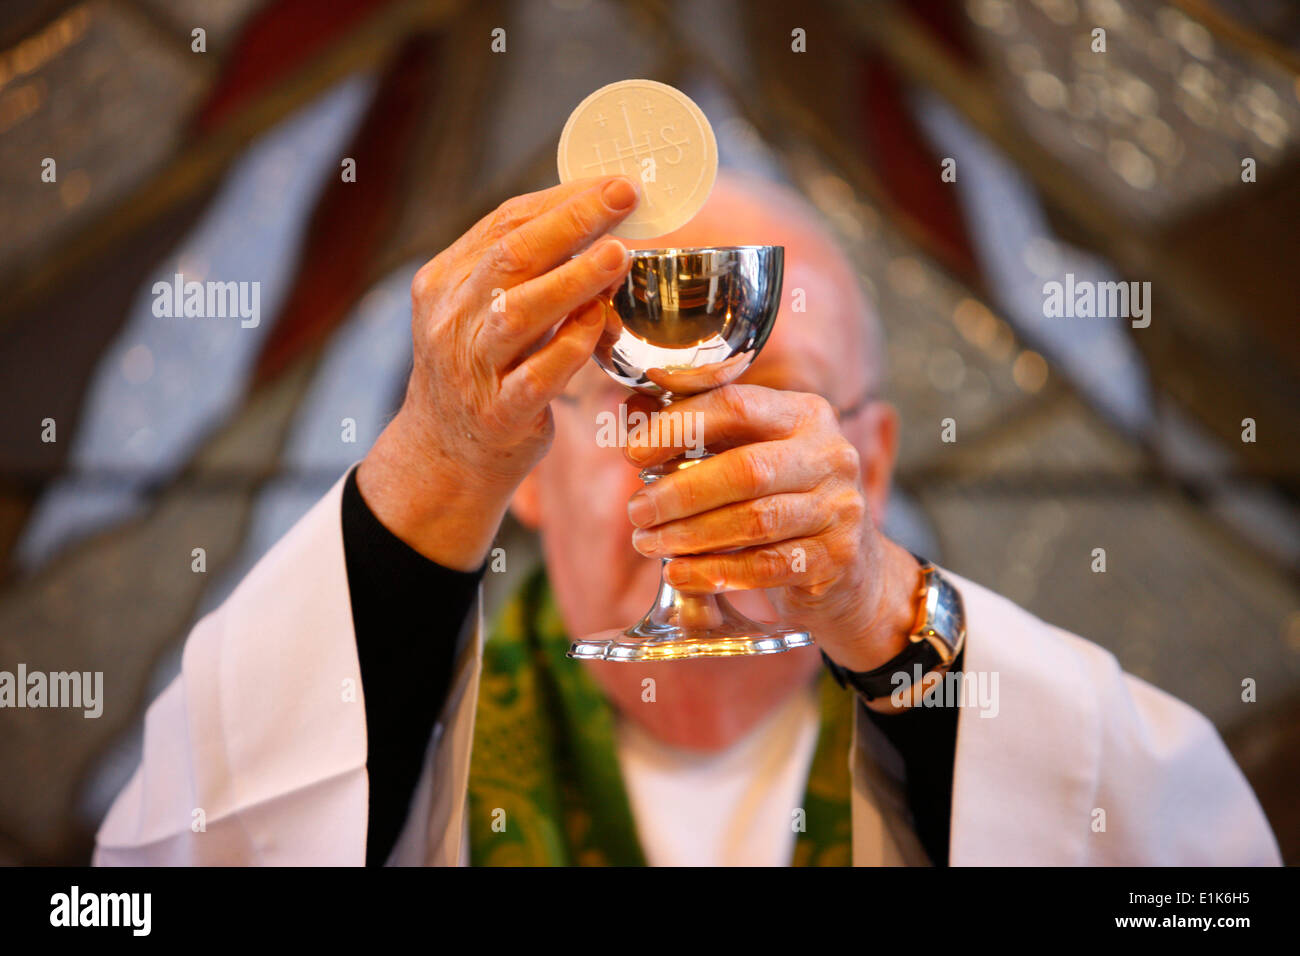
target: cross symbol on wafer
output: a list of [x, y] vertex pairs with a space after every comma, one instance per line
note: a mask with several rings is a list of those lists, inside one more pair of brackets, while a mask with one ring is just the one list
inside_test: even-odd
[[[642, 196], [637, 208], [611, 234], [626, 238], [649, 238], [673, 231], [691, 219], [707, 199], [717, 174], [717, 143], [707, 118], [691, 99], [675, 88], [651, 80], [633, 79], [604, 86], [585, 98], [571, 114], [560, 136], [557, 163], [561, 183], [596, 175], [622, 174], [637, 180]], [[609, 123], [611, 116], [620, 118], [622, 122]]]

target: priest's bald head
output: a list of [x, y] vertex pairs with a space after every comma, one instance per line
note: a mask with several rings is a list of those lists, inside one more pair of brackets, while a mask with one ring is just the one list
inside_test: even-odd
[[[777, 322], [761, 354], [739, 382], [820, 395], [839, 412], [841, 429], [859, 453], [863, 495], [876, 522], [883, 516], [896, 449], [897, 419], [892, 407], [873, 399], [881, 384], [883, 353], [879, 324], [856, 279], [854, 268], [814, 211], [796, 193], [768, 181], [723, 174], [701, 212], [682, 229], [654, 240], [627, 243], [642, 248], [771, 245], [785, 246], [784, 292]], [[512, 507], [518, 519], [540, 533], [547, 572], [568, 632], [574, 637], [631, 625], [646, 612], [657, 588], [661, 561], [641, 555], [632, 546], [627, 500], [640, 486], [637, 470], [617, 448], [601, 447], [596, 440], [599, 413], [615, 410], [630, 394], [591, 362], [574, 376], [561, 401], [554, 402], [555, 436], [550, 451], [519, 488]], [[777, 655], [643, 664], [583, 662], [621, 712], [667, 743], [704, 750], [721, 748], [736, 740], [817, 674], [821, 659], [815, 646]], [[772, 621], [780, 617], [762, 592], [733, 592], [728, 599], [749, 616]], [[642, 680], [652, 676], [657, 684], [653, 704], [642, 701]], [[805, 311], [792, 311], [796, 289]]]

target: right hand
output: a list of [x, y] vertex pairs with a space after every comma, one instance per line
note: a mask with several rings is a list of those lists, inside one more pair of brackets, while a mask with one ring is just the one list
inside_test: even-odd
[[554, 428], [549, 405], [590, 356], [604, 328], [604, 308], [594, 297], [621, 279], [629, 264], [627, 249], [611, 238], [572, 258], [623, 220], [636, 207], [637, 193], [630, 180], [616, 177], [574, 182], [508, 200], [418, 271], [412, 284], [414, 363], [403, 405], [361, 464], [357, 479], [363, 498], [385, 527], [425, 556], [451, 569], [470, 570], [480, 567], [517, 485], [548, 449]]

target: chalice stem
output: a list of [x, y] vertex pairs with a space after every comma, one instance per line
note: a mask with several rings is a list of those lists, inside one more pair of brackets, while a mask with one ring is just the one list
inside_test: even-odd
[[[723, 594], [706, 594], [683, 593], [669, 583], [664, 572], [670, 559], [662, 559], [659, 588], [653, 605], [641, 621], [624, 633], [631, 637], [648, 637], [672, 632], [679, 637], [717, 638], [726, 635], [747, 635], [763, 631], [763, 626], [751, 620], [735, 609]], [[645, 469], [639, 475], [647, 486], [668, 475], [693, 466], [712, 455], [706, 449], [698, 457], [680, 456], [660, 465]]]
[[658, 594], [650, 611], [642, 623], [672, 626], [685, 630], [717, 628], [723, 621], [723, 613], [718, 604], [719, 597], [709, 594], [683, 594], [668, 583], [662, 572], [668, 562], [665, 558], [661, 563], [661, 574]]

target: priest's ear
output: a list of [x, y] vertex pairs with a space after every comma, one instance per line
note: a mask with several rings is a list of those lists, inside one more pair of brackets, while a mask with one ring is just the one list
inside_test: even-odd
[[519, 522], [528, 529], [535, 532], [539, 530], [541, 513], [540, 493], [537, 475], [537, 468], [533, 468], [518, 486], [511, 500], [510, 511]]

